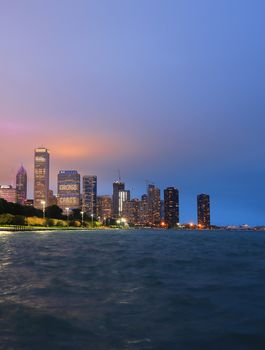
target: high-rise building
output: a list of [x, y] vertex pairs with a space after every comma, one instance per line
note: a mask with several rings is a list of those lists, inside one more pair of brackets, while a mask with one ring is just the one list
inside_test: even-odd
[[113, 184], [113, 194], [112, 198], [113, 212], [113, 216], [114, 218], [118, 218], [120, 216], [119, 207], [119, 191], [121, 191], [125, 190], [125, 184], [119, 180], [120, 181], [115, 181]]
[[67, 207], [70, 210], [80, 208], [80, 174], [75, 170], [63, 170], [59, 171], [58, 178], [58, 192], [57, 205], [62, 209], [65, 214], [67, 210]]
[[169, 187], [164, 190], [164, 203], [165, 221], [169, 228], [175, 227], [179, 222], [179, 192], [176, 188], [172, 187]]
[[21, 166], [17, 173], [16, 178], [16, 182], [17, 198], [17, 202], [22, 205], [24, 205], [27, 198], [27, 173], [23, 166]]
[[0, 198], [4, 199], [8, 202], [16, 203], [17, 201], [17, 193], [16, 188], [14, 188], [10, 185], [1, 185], [0, 188]]
[[99, 219], [102, 222], [109, 218], [111, 218], [112, 214], [112, 200], [111, 196], [107, 195], [97, 196], [97, 211]]
[[48, 206], [49, 194], [49, 161], [50, 157], [48, 149], [44, 148], [36, 148], [34, 156], [34, 206], [39, 209], [42, 209], [44, 205]]
[[201, 194], [197, 196], [197, 209], [198, 225], [199, 225], [204, 228], [209, 228], [210, 226], [210, 196], [206, 194]]
[[87, 176], [83, 176], [83, 186], [82, 205], [82, 209], [86, 214], [90, 216], [93, 215], [95, 218], [97, 215], [97, 176], [91, 176], [85, 175]]
[[130, 201], [130, 191], [128, 190], [119, 190], [119, 217], [123, 216], [123, 214], [124, 204], [129, 201]]
[[135, 198], [131, 200], [124, 203], [123, 212], [123, 217], [126, 219], [129, 224], [138, 225], [141, 223], [140, 218], [140, 211], [141, 201], [137, 198]]
[[149, 223], [149, 219], [148, 202], [148, 198], [147, 194], [143, 194], [141, 198], [140, 207], [140, 221], [141, 225], [148, 225]]
[[148, 187], [148, 205], [149, 219], [149, 223], [152, 225], [156, 225], [160, 224], [161, 217], [160, 216], [161, 203], [160, 200], [160, 189], [151, 184], [149, 184]]

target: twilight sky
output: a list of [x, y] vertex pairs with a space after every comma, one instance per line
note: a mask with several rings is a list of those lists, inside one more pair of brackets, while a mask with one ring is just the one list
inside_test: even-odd
[[265, 41], [265, 0], [50, 0], [0, 0], [0, 184], [14, 183], [14, 176], [22, 161], [28, 172], [30, 193], [32, 197], [33, 148], [43, 145], [51, 150], [51, 187], [56, 191], [56, 175], [59, 169], [77, 169], [82, 174], [98, 174], [99, 194], [112, 193], [112, 184], [120, 169], [122, 177], [134, 198], [145, 192], [145, 179], [153, 181], [162, 189], [167, 186], [176, 186], [180, 191], [180, 208], [181, 222], [196, 221], [196, 194], [203, 192], [212, 195], [212, 224], [265, 224]]

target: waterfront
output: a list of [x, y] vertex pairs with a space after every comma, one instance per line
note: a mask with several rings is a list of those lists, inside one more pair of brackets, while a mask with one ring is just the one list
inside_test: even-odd
[[158, 350], [177, 349], [265, 349], [265, 317], [264, 313], [265, 297], [265, 234], [261, 232], [183, 231], [138, 230], [116, 231], [105, 231], [83, 232], [24, 232], [0, 234], [0, 280], [1, 286], [0, 309], [0, 349], [78, 349], [135, 350], [154, 349]]

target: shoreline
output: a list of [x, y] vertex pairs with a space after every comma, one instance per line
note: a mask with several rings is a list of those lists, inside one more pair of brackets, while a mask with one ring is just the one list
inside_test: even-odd
[[53, 232], [82, 231], [86, 232], [93, 231], [104, 231], [109, 230], [107, 231], [128, 230], [130, 231], [143, 230], [168, 231], [169, 232], [175, 231], [180, 232], [200, 232], [223, 231], [232, 232], [236, 231], [241, 232], [265, 232], [265, 228], [250, 228], [246, 229], [238, 228], [225, 228], [203, 229], [173, 229], [175, 228], [170, 229], [160, 228], [144, 227], [138, 228], [130, 227], [126, 228], [112, 227], [99, 227], [91, 228], [69, 227], [40, 227], [26, 226], [22, 226], [16, 225], [18, 226], [0, 226], [0, 232], [35, 232], [46, 231]]

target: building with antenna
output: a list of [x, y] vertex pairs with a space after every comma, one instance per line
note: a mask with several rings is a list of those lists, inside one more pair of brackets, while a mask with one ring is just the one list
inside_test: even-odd
[[113, 185], [113, 193], [112, 197], [113, 211], [113, 217], [115, 218], [119, 218], [120, 214], [120, 209], [119, 211], [120, 205], [119, 207], [120, 200], [120, 196], [119, 192], [125, 190], [125, 184], [123, 181], [122, 183], [120, 179], [119, 180], [114, 182]]
[[24, 205], [27, 198], [27, 173], [22, 164], [16, 175], [16, 183], [17, 199], [17, 203]]

